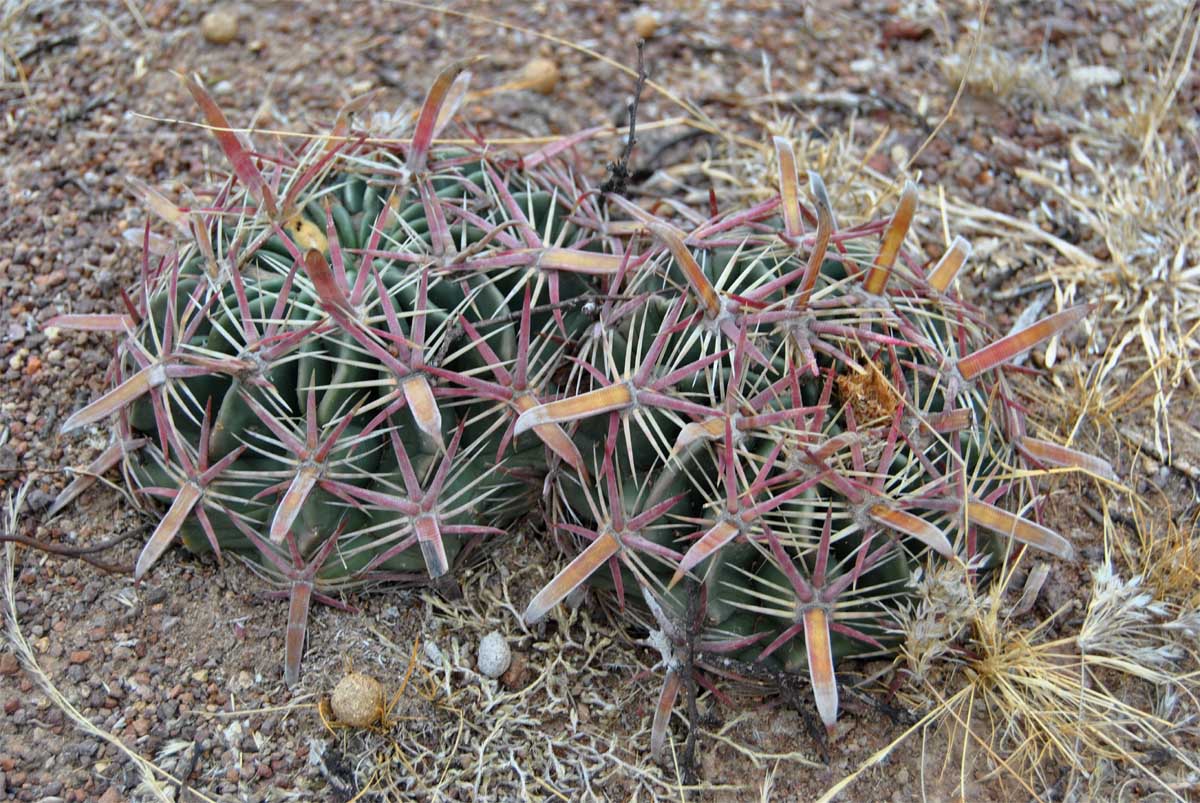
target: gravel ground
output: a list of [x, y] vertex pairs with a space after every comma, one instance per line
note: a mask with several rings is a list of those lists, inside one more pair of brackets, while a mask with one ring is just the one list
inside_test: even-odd
[[[527, 32], [390, 2], [233, 4], [237, 32], [227, 45], [205, 41], [199, 23], [209, 3], [159, 1], [3, 4], [0, 129], [4, 191], [0, 198], [0, 280], [4, 301], [0, 332], [0, 486], [32, 485], [16, 534], [74, 547], [142, 531], [151, 520], [116, 489], [99, 487], [52, 522], [40, 515], [66, 479], [62, 467], [85, 464], [104, 443], [101, 435], [59, 439], [57, 422], [102, 391], [111, 345], [104, 337], [40, 329], [58, 312], [111, 312], [137, 272], [145, 211], [127, 187], [131, 176], [173, 196], [222, 160], [207, 132], [177, 122], [199, 117], [173, 71], [199, 72], [230, 119], [264, 128], [323, 130], [346, 99], [379, 88], [378, 110], [417, 103], [442, 64], [473, 53], [490, 55], [475, 72], [481, 88], [515, 80], [532, 55], [555, 60], [562, 77], [548, 96], [522, 90], [493, 94], [468, 108], [469, 121], [490, 136], [564, 134], [592, 125], [623, 122], [631, 80], [598, 58]], [[1181, 4], [996, 2], [989, 8], [985, 43], [971, 56], [979, 9], [969, 2], [941, 14], [928, 2], [819, 2], [797, 12], [780, 3], [748, 2], [732, 7], [681, 0], [656, 4], [496, 2], [486, 14], [577, 43], [621, 64], [633, 63], [639, 14], [658, 23], [645, 51], [653, 80], [695, 104], [729, 131], [762, 141], [762, 123], [789, 115], [818, 141], [835, 141], [876, 175], [895, 179], [911, 157], [924, 186], [1022, 221], [1104, 262], [1110, 246], [1054, 195], [1022, 174], [1056, 165], [1079, 172], [1078, 151], [1097, 115], [1122, 113], [1116, 86], [1164, 60], [1163, 18]], [[468, 573], [464, 586], [494, 592], [497, 603], [470, 622], [430, 597], [409, 590], [356, 598], [359, 614], [314, 611], [303, 684], [289, 692], [280, 677], [284, 605], [262, 598], [251, 574], [179, 553], [167, 554], [142, 586], [84, 563], [20, 548], [15, 573], [17, 615], [43, 672], [87, 721], [191, 786], [186, 799], [345, 799], [353, 794], [354, 761], [385, 747], [364, 735], [325, 732], [313, 704], [350, 660], [375, 671], [392, 691], [412, 672], [415, 642], [439, 644], [444, 662], [422, 649], [418, 677], [435, 690], [439, 665], [458, 682], [495, 692], [471, 673], [474, 638], [496, 627], [512, 635], [520, 663], [547, 660], [503, 609], [503, 597], [523, 600], [538, 578], [508, 576], [505, 557], [534, 549], [520, 533]], [[156, 800], [126, 751], [71, 721], [10, 651], [0, 652], [0, 800]], [[812, 799], [901, 730], [867, 702], [848, 700], [846, 723], [825, 761], [796, 711], [772, 704], [730, 724], [728, 732], [764, 751], [799, 752], [815, 769], [787, 763], [775, 775], [719, 740], [703, 754], [702, 773], [713, 799], [755, 799], [772, 781], [780, 799]], [[547, 702], [546, 727], [582, 722], [592, 738], [622, 743], [614, 755], [638, 770], [613, 771], [604, 795], [617, 799], [666, 791], [667, 773], [643, 759], [656, 679], [635, 677], [655, 659], [619, 631], [594, 688], [571, 689]], [[1022, 290], [1062, 258], [1051, 244], [1005, 249], [985, 232], [972, 290], [1005, 330], [1024, 308]], [[1137, 462], [1129, 445], [1108, 440], [1120, 469], [1163, 488], [1181, 517], [1195, 501], [1195, 479], [1166, 458]], [[871, 799], [918, 800], [924, 767], [919, 745], [898, 750], [891, 768], [865, 780], [858, 792]], [[638, 153], [655, 167], [728, 155], [712, 140], [674, 144], [678, 130], [647, 128]], [[1101, 546], [1068, 486], [1047, 515], [1094, 554]], [[1185, 387], [1169, 407], [1179, 422], [1174, 452], [1200, 463], [1199, 418]], [[401, 705], [403, 715], [453, 732], [454, 718], [424, 698]], [[1200, 76], [1193, 70], [1174, 100], [1179, 120], [1200, 115]], [[549, 798], [547, 788], [524, 788], [499, 769], [491, 799]], [[662, 93], [649, 92], [639, 115], [647, 123], [681, 113]], [[1050, 587], [1069, 598], [1087, 572], [1083, 566], [1056, 568]], [[604, 613], [593, 600], [568, 632], [589, 635]], [[102, 560], [129, 567], [139, 542], [132, 539], [104, 552]], [[620, 149], [614, 138], [594, 144], [597, 176]], [[1122, 423], [1149, 437], [1153, 414], [1134, 409]], [[556, 788], [580, 797], [595, 793], [565, 771]], [[632, 701], [620, 714], [608, 714], [598, 699]], [[940, 242], [941, 222], [934, 213], [921, 223]], [[1005, 796], [982, 782], [970, 799]], [[671, 182], [659, 174], [645, 188], [659, 192]], [[852, 195], [831, 185], [837, 209]], [[575, 670], [596, 668], [584, 649]], [[464, 745], [482, 744], [467, 728]]]

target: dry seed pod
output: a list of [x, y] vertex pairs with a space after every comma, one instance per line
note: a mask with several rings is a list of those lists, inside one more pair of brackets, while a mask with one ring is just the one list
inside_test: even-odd
[[361, 673], [351, 672], [342, 678], [335, 687], [331, 697], [331, 709], [338, 722], [356, 727], [365, 728], [373, 725], [382, 717], [384, 705], [384, 692], [381, 684], [372, 677]]

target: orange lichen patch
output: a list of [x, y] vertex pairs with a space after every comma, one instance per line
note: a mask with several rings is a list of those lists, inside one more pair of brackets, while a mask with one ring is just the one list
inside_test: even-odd
[[849, 406], [853, 411], [856, 423], [860, 425], [892, 418], [901, 403], [901, 398], [875, 363], [870, 360], [864, 360], [868, 370], [862, 373], [849, 372], [836, 376], [835, 385], [837, 394], [843, 404]]

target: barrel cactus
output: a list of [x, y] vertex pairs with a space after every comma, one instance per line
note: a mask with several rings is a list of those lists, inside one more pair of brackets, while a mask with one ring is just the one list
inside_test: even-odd
[[[679, 206], [646, 207], [598, 190], [570, 161], [572, 139], [517, 160], [481, 145], [444, 147], [434, 140], [466, 91], [463, 63], [439, 75], [403, 145], [372, 142], [342, 114], [331, 136], [270, 155], [251, 152], [196, 80], [186, 81], [234, 168], [227, 182], [186, 210], [145, 189], [152, 207], [176, 228], [176, 243], [163, 249], [146, 230], [141, 278], [118, 315], [60, 315], [54, 325], [120, 333], [110, 391], [67, 420], [64, 432], [111, 421], [113, 444], [55, 502], [60, 510], [94, 477], [119, 464], [136, 493], [164, 499], [166, 510], [135, 565], [140, 579], [177, 539], [191, 550], [238, 554], [290, 596], [284, 677], [298, 681], [309, 602], [339, 605], [338, 591], [389, 580], [445, 582], [463, 545], [529, 522], [580, 550], [528, 604], [524, 620], [533, 626], [583, 582], [611, 589], [618, 605], [646, 617], [663, 652], [666, 678], [652, 728], [657, 752], [686, 673], [705, 684], [715, 655], [809, 675], [820, 717], [832, 729], [838, 712], [835, 665], [846, 657], [887, 651], [896, 639], [890, 618], [926, 560], [963, 561], [981, 573], [1022, 544], [1069, 558], [1070, 542], [1008, 508], [1022, 466], [1061, 465], [1108, 473], [1103, 461], [1028, 436], [1002, 364], [1084, 317], [1087, 307], [1070, 308], [1002, 339], [952, 289], [970, 248], [958, 238], [932, 268], [911, 260], [903, 248], [918, 194], [909, 184], [889, 220], [839, 230], [821, 177], [808, 173], [808, 207], [789, 142], [777, 137], [778, 194], [753, 206], [705, 216]], [[683, 655], [689, 637], [699, 661]]]

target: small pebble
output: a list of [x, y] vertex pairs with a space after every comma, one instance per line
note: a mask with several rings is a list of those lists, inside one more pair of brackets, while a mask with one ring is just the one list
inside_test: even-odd
[[522, 79], [526, 86], [534, 91], [547, 96], [553, 92], [560, 78], [560, 70], [554, 61], [544, 58], [535, 58], [526, 64], [522, 72]]
[[634, 28], [636, 33], [639, 38], [648, 40], [654, 36], [658, 28], [658, 20], [655, 14], [648, 9], [642, 8], [637, 11], [634, 17]]
[[1100, 36], [1099, 45], [1101, 52], [1110, 57], [1118, 54], [1120, 50], [1121, 39], [1110, 30]]
[[501, 684], [508, 689], [514, 691], [524, 687], [529, 673], [528, 668], [528, 660], [523, 653], [519, 651], [513, 654], [511, 663], [507, 670], [500, 677]]
[[238, 22], [236, 14], [226, 8], [216, 8], [206, 13], [201, 20], [201, 30], [204, 37], [210, 43], [221, 45], [229, 43], [236, 37], [238, 29]]
[[511, 652], [506, 640], [502, 634], [497, 631], [493, 631], [484, 636], [480, 642], [478, 652], [478, 668], [481, 674], [493, 679], [498, 678], [508, 669], [511, 661]]

